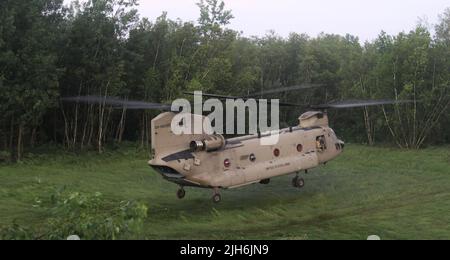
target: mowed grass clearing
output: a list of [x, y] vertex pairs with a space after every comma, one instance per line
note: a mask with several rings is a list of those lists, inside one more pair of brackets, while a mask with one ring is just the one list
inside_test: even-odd
[[44, 207], [35, 207], [36, 201], [49, 195], [62, 186], [72, 191], [91, 193], [100, 192], [106, 199], [123, 200], [135, 200], [145, 203], [149, 209], [144, 228], [135, 238], [140, 239], [365, 239], [370, 235], [377, 235], [384, 239], [450, 239], [450, 146], [420, 150], [401, 150], [393, 148], [348, 145], [341, 157], [304, 175], [306, 186], [301, 190], [291, 187], [292, 176], [274, 178], [269, 185], [256, 184], [242, 188], [222, 192], [223, 201], [219, 204], [212, 204], [210, 190], [188, 188], [185, 200], [178, 200], [175, 194], [178, 187], [166, 181], [147, 166], [147, 154], [129, 147], [101, 155], [90, 153], [75, 155], [64, 153], [45, 156], [15, 165], [0, 165], [0, 227], [9, 225], [14, 222], [29, 228], [38, 227], [53, 215]]

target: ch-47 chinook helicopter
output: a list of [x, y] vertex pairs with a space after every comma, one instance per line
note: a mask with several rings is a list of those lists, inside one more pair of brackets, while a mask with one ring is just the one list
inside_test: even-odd
[[[297, 174], [292, 180], [293, 187], [302, 188], [306, 182], [301, 178], [300, 173], [327, 163], [340, 155], [344, 148], [344, 142], [339, 139], [329, 124], [327, 110], [404, 103], [410, 101], [394, 100], [360, 100], [344, 101], [308, 106], [310, 110], [299, 117], [299, 125], [279, 130], [279, 142], [274, 145], [261, 145], [260, 139], [273, 133], [262, 133], [226, 139], [222, 134], [186, 134], [178, 135], [174, 134], [171, 128], [171, 124], [178, 111], [171, 111], [171, 105], [134, 101], [122, 100], [110, 97], [83, 96], [83, 97], [64, 98], [63, 101], [75, 102], [96, 103], [130, 109], [150, 109], [164, 111], [151, 121], [151, 143], [153, 158], [147, 163], [167, 180], [178, 185], [177, 198], [183, 199], [186, 193], [184, 187], [191, 187], [208, 188], [213, 190], [213, 202], [217, 203], [221, 201], [220, 189], [228, 189], [240, 187], [256, 183], [269, 184], [271, 178], [291, 174]], [[264, 94], [309, 88], [313, 85], [302, 85], [278, 90], [265, 91]], [[250, 97], [236, 97], [208, 94], [203, 94], [203, 96], [219, 99], [249, 99]], [[305, 106], [280, 102], [280, 106]], [[198, 116], [205, 120], [203, 115], [191, 115], [194, 117]]]

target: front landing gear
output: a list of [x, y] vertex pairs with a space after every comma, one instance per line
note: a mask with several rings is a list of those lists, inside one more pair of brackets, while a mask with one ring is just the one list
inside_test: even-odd
[[180, 187], [177, 192], [177, 195], [178, 199], [183, 199], [185, 197], [186, 193], [183, 187]]
[[217, 204], [218, 203], [220, 203], [222, 199], [221, 200], [221, 196], [218, 188], [214, 188], [214, 194], [212, 198], [212, 201]]
[[269, 179], [264, 179], [260, 181], [260, 184], [267, 185], [269, 184], [271, 180]]
[[301, 178], [298, 176], [297, 176], [293, 178], [292, 183], [293, 187], [299, 188], [303, 188], [305, 186], [305, 182], [303, 178]]

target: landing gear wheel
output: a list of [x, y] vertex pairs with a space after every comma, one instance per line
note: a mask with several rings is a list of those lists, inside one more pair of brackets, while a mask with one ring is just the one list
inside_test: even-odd
[[263, 179], [265, 180], [261, 180], [260, 183], [260, 184], [267, 185], [269, 184], [271, 180], [269, 179]]
[[297, 188], [303, 188], [305, 186], [305, 182], [303, 178], [298, 178], [297, 181], [297, 185], [296, 183]]
[[297, 176], [298, 177], [295, 177], [292, 181], [292, 185], [297, 188], [303, 188], [305, 186], [305, 182], [304, 179]]
[[183, 199], [185, 197], [186, 193], [184, 189], [182, 188], [181, 188], [177, 191], [177, 195], [178, 199]]
[[221, 201], [221, 195], [217, 193], [218, 194], [214, 194], [212, 198], [213, 202], [216, 203], [220, 203]]

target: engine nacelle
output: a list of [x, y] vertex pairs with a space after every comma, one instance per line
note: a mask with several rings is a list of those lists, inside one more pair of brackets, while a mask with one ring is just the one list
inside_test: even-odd
[[299, 123], [301, 128], [322, 127], [327, 127], [329, 124], [328, 116], [327, 113], [320, 111], [309, 111], [311, 112], [307, 112], [300, 116], [299, 121]]
[[190, 147], [192, 151], [203, 151], [210, 152], [219, 150], [225, 147], [226, 143], [226, 142], [225, 138], [221, 135], [212, 135], [207, 138], [199, 141], [193, 141], [190, 143]]

